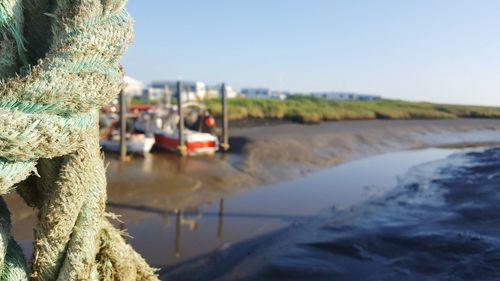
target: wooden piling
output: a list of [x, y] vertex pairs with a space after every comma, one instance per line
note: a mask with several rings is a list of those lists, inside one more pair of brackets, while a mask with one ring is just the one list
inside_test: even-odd
[[178, 149], [179, 153], [181, 156], [185, 156], [187, 152], [186, 145], [185, 147], [184, 132], [184, 121], [183, 102], [181, 86], [181, 81], [177, 81], [176, 87], [177, 95], [177, 102], [179, 119], [178, 130], [178, 138], [179, 142]]
[[222, 132], [221, 147], [223, 152], [227, 152], [228, 151], [230, 147], [229, 143], [228, 128], [229, 130], [228, 110], [227, 95], [226, 86], [224, 82], [221, 87], [221, 91], [222, 119]]
[[126, 105], [125, 96], [123, 90], [121, 90], [119, 96], [119, 102], [120, 134], [120, 160], [122, 161], [126, 161], [127, 159], [126, 135]]

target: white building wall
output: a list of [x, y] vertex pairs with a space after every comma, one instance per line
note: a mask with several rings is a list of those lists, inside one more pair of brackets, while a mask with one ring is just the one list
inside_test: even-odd
[[124, 86], [123, 91], [125, 95], [125, 96], [134, 98], [135, 97], [141, 97], [143, 93], [143, 83], [140, 81], [127, 76], [125, 76], [124, 79]]

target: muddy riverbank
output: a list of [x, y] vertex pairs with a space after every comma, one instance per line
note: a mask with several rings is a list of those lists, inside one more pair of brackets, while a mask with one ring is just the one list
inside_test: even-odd
[[[237, 129], [231, 131], [231, 153], [212, 157], [190, 158], [181, 159], [173, 155], [157, 152], [122, 163], [117, 160], [115, 155], [106, 155], [108, 166], [108, 210], [122, 216], [116, 225], [126, 227], [133, 235], [132, 244], [155, 266], [162, 267], [181, 262], [224, 245], [248, 240], [278, 229], [300, 217], [286, 212], [277, 217], [266, 214], [248, 214], [245, 210], [228, 213], [228, 199], [258, 187], [264, 190], [271, 184], [287, 181], [305, 176], [315, 171], [349, 161], [383, 153], [427, 147], [448, 146], [460, 147], [469, 144], [492, 144], [500, 141], [500, 120], [468, 119], [462, 120], [357, 121], [327, 123], [315, 125], [282, 124], [278, 125]], [[13, 193], [7, 197], [7, 201], [13, 217], [13, 232], [28, 256], [30, 255], [32, 229], [36, 215]], [[212, 242], [204, 246], [191, 243], [201, 237]], [[224, 214], [224, 203], [226, 203], [226, 218], [220, 214]], [[240, 231], [227, 231], [228, 227]]]
[[353, 121], [326, 123], [315, 125], [284, 124], [282, 125], [236, 129], [232, 130], [231, 145], [231, 153], [224, 155], [219, 154], [212, 157], [186, 158], [182, 159], [176, 156], [160, 152], [155, 152], [143, 158], [134, 158], [131, 162], [123, 163], [117, 161], [115, 155], [107, 155], [109, 184], [108, 191], [109, 202], [125, 205], [164, 208], [171, 210], [194, 208], [200, 205], [217, 201], [221, 195], [230, 196], [251, 187], [272, 184], [304, 176], [314, 171], [349, 161], [383, 153], [412, 149], [441, 146], [461, 146], [469, 144], [490, 144], [500, 142], [500, 120], [470, 119], [461, 120], [419, 120], [397, 121]]
[[[284, 124], [279, 126], [259, 127], [232, 130], [232, 151], [241, 156], [239, 161], [233, 166], [260, 184], [273, 183], [300, 176], [321, 168], [327, 167], [348, 161], [382, 153], [418, 148], [453, 145], [465, 145], [471, 143], [500, 143], [500, 119], [452, 119], [450, 120], [385, 120], [328, 122], [317, 125]], [[246, 185], [243, 180], [239, 184]]]

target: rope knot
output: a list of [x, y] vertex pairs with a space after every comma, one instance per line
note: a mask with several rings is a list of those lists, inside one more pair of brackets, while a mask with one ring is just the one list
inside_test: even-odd
[[[0, 190], [0, 195], [9, 192], [17, 186], [17, 190], [29, 205], [38, 209], [38, 223], [35, 229], [34, 251], [29, 274], [20, 249], [10, 235], [10, 220], [0, 220], [0, 263], [2, 280], [27, 280], [28, 276], [33, 280], [107, 280], [110, 275], [116, 280], [157, 280], [154, 271], [124, 241], [119, 232], [105, 218], [106, 185], [105, 170], [97, 139], [98, 109], [109, 102], [118, 93], [123, 81], [123, 72], [119, 61], [132, 39], [132, 20], [125, 8], [125, 0], [0, 0], [0, 81]], [[9, 218], [8, 209], [0, 199], [0, 218]]]

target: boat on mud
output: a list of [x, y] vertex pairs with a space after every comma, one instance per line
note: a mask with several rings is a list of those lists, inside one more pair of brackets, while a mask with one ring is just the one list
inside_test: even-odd
[[[126, 143], [126, 151], [131, 154], [143, 155], [151, 151], [155, 143], [155, 137], [149, 137], [144, 134], [132, 134], [127, 138]], [[120, 153], [120, 141], [118, 137], [118, 139], [114, 138], [115, 139], [100, 139], [99, 143], [103, 151], [107, 152]]]
[[[212, 155], [218, 151], [219, 145], [219, 141], [217, 137], [211, 134], [185, 129], [183, 133], [185, 151], [187, 155], [193, 156], [198, 155]], [[157, 147], [165, 150], [174, 151], [178, 151], [180, 144], [179, 139], [179, 135], [178, 131], [157, 130], [154, 135]]]
[[[129, 154], [138, 154], [142, 155], [149, 152], [156, 145], [158, 149], [174, 152], [179, 152], [184, 155], [192, 156], [201, 155], [212, 155], [219, 150], [219, 140], [215, 132], [215, 120], [206, 109], [205, 105], [195, 102], [187, 102], [182, 105], [182, 109], [184, 114], [182, 120], [180, 118], [177, 105], [167, 104], [160, 106], [151, 106], [147, 105], [141, 106], [131, 106], [127, 107], [126, 121], [126, 149]], [[101, 110], [100, 122], [100, 144], [103, 151], [110, 152], [120, 152], [120, 130], [119, 117], [116, 113], [117, 109], [112, 106]], [[179, 140], [180, 136], [180, 121], [183, 125], [182, 134], [183, 143], [181, 144]]]
[[[219, 150], [219, 140], [213, 131], [215, 126], [215, 120], [206, 109], [204, 105], [197, 103], [191, 102], [183, 105], [183, 109], [186, 113], [184, 120], [180, 120], [178, 112], [174, 106], [166, 109], [161, 122], [162, 126], [154, 131], [154, 135], [157, 147], [164, 150], [173, 151], [177, 151], [181, 150], [182, 153], [190, 156], [203, 155], [212, 155]], [[183, 141], [182, 145], [179, 140], [180, 135], [179, 130], [179, 122], [184, 122], [185, 128], [182, 135]]]
[[[106, 152], [119, 153], [120, 151], [120, 131], [119, 116], [115, 112], [112, 107], [101, 109], [101, 114], [99, 118], [100, 136], [99, 144], [102, 150]], [[128, 113], [126, 116], [126, 133], [125, 137], [126, 145], [126, 150], [128, 154], [143, 155], [151, 151], [155, 142], [154, 136], [151, 134], [134, 131], [134, 125], [136, 122], [138, 113]]]

